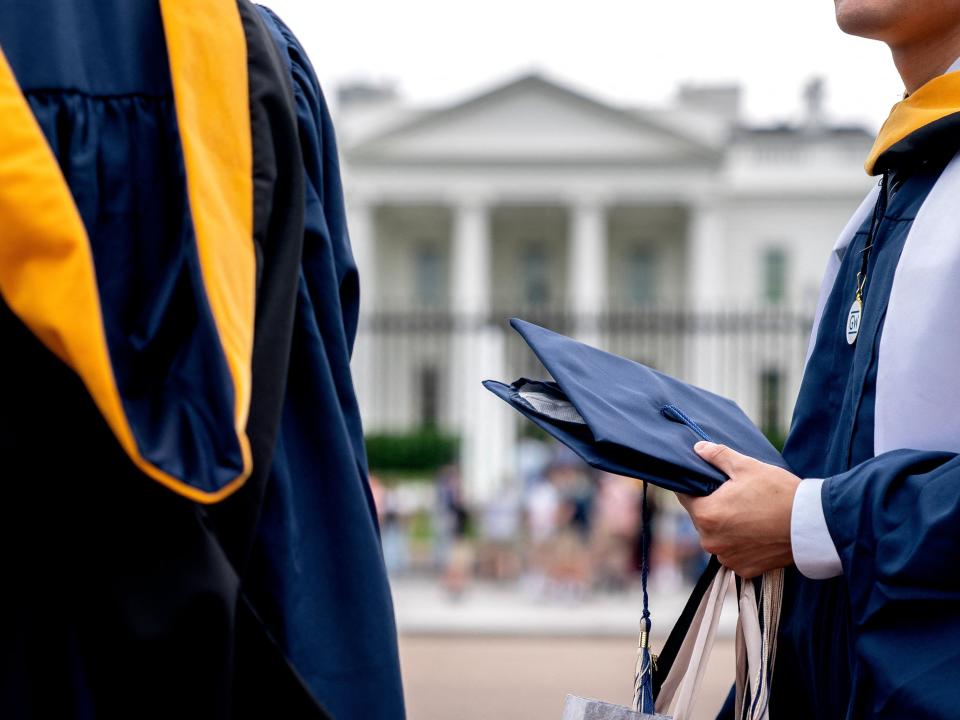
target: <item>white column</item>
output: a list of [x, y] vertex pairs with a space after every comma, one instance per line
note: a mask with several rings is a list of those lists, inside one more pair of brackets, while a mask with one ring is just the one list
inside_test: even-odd
[[715, 200], [708, 199], [690, 206], [687, 243], [686, 309], [693, 315], [690, 333], [685, 338], [686, 348], [685, 379], [699, 386], [723, 393], [725, 383], [723, 369], [729, 374], [732, 367], [720, 356], [723, 350], [720, 333], [715, 330], [718, 315], [724, 308], [727, 284], [738, 282], [737, 276], [729, 274], [724, 261], [724, 242], [721, 210]]
[[454, 208], [452, 250], [451, 307], [454, 314], [453, 363], [451, 370], [451, 387], [452, 415], [456, 420], [461, 442], [460, 462], [465, 491], [474, 502], [491, 498], [511, 468], [514, 433], [509, 409], [482, 387], [481, 382], [489, 378], [503, 379], [506, 370], [504, 329], [490, 325], [492, 244], [489, 209], [479, 197], [462, 199]]
[[464, 319], [485, 319], [490, 310], [490, 268], [491, 264], [490, 249], [489, 209], [478, 199], [471, 198], [463, 201], [455, 208], [453, 222], [452, 271], [451, 298], [453, 311]]
[[376, 428], [383, 413], [376, 403], [377, 371], [377, 356], [376, 337], [370, 328], [370, 320], [376, 309], [377, 282], [376, 271], [376, 227], [374, 215], [374, 205], [365, 197], [353, 195], [347, 197], [348, 228], [353, 254], [359, 272], [360, 294], [359, 325], [351, 365], [359, 406], [366, 430]]
[[599, 320], [606, 307], [608, 286], [607, 267], [607, 238], [606, 215], [603, 205], [594, 199], [582, 199], [572, 206], [571, 211], [568, 256], [568, 311], [575, 320], [574, 333], [579, 340], [594, 345], [600, 344], [600, 331]]
[[687, 288], [688, 308], [699, 311], [718, 311], [724, 299], [727, 283], [736, 281], [736, 278], [730, 277], [724, 272], [723, 233], [721, 212], [716, 200], [707, 200], [690, 207], [690, 215], [688, 237], [688, 267]]
[[452, 318], [448, 374], [450, 391], [447, 395], [449, 404], [449, 416], [461, 434], [461, 447], [469, 445], [469, 428], [466, 424], [467, 409], [464, 405], [465, 396], [472, 396], [474, 389], [468, 385], [476, 382], [476, 378], [468, 376], [475, 361], [473, 345], [479, 328], [486, 322], [490, 306], [490, 235], [489, 210], [479, 197], [463, 197], [452, 207], [451, 245], [450, 310]]
[[461, 469], [464, 486], [471, 501], [478, 502], [490, 501], [517, 474], [514, 465], [517, 416], [515, 412], [502, 401], [483, 388], [482, 381], [488, 379], [511, 381], [516, 378], [506, 378], [506, 334], [509, 330], [489, 324], [473, 330], [461, 345], [460, 357], [462, 362], [459, 375], [462, 379], [462, 386], [454, 391], [462, 404], [461, 437]]

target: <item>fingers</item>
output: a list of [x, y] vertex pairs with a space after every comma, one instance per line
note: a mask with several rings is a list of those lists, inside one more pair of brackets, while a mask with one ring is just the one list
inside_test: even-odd
[[704, 441], [700, 441], [694, 445], [695, 452], [703, 459], [730, 477], [746, 462], [753, 459], [739, 453], [724, 445]]
[[688, 513], [702, 541], [703, 537], [713, 532], [714, 528], [713, 515], [711, 511], [713, 503], [709, 496], [702, 497], [698, 497], [677, 493], [678, 500]]
[[721, 565], [729, 568], [741, 577], [746, 579], [758, 576], [769, 570], [787, 566], [792, 563], [792, 556], [789, 549], [781, 545], [757, 548], [726, 548], [718, 549], [715, 553]]
[[702, 532], [701, 521], [709, 503], [708, 497], [698, 497], [677, 493], [677, 496], [680, 503], [688, 513], [698, 531]]
[[730, 569], [737, 575], [744, 579], [751, 579], [763, 574], [766, 570], [771, 568], [766, 565], [771, 564], [761, 559], [732, 556], [718, 554], [717, 558], [721, 565]]

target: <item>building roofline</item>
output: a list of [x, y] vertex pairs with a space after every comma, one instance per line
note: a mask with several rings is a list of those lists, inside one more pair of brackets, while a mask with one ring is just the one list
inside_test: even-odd
[[721, 155], [721, 149], [675, 129], [655, 118], [646, 115], [642, 108], [619, 108], [592, 97], [567, 85], [547, 78], [537, 72], [530, 72], [459, 101], [431, 110], [424, 110], [398, 124], [364, 139], [348, 151], [349, 155], [365, 156], [375, 154], [378, 146], [415, 129], [428, 128], [444, 120], [466, 114], [496, 98], [531, 88], [541, 89], [573, 102], [637, 130], [650, 131], [662, 134], [687, 145], [693, 156], [708, 162], [718, 160]]

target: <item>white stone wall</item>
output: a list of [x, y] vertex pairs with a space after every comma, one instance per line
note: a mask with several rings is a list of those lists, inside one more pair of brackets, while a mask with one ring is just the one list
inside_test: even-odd
[[807, 309], [815, 305], [828, 254], [853, 209], [857, 207], [869, 186], [869, 182], [863, 182], [863, 193], [845, 192], [816, 197], [734, 198], [725, 204], [725, 235], [720, 240], [723, 246], [722, 259], [723, 265], [716, 277], [729, 279], [724, 288], [718, 288], [725, 305], [745, 309], [763, 305], [763, 260], [765, 248], [782, 247], [787, 253], [787, 289], [785, 305], [791, 307]]

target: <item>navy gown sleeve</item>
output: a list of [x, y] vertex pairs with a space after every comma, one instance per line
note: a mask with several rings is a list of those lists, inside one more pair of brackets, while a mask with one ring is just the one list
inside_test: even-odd
[[368, 720], [402, 720], [404, 709], [393, 608], [368, 481], [362, 426], [350, 370], [350, 356], [356, 330], [359, 299], [357, 273], [349, 243], [335, 138], [331, 118], [309, 60], [291, 32], [272, 12], [260, 7], [261, 15], [288, 66], [294, 92], [305, 179], [304, 238], [286, 393], [278, 438], [254, 550], [245, 583], [259, 614], [316, 700], [335, 718], [364, 718]]
[[346, 386], [338, 389], [354, 441], [354, 450], [365, 476], [367, 472], [365, 448], [362, 441], [361, 421], [349, 370], [349, 363], [357, 331], [360, 296], [359, 278], [349, 239], [336, 140], [332, 119], [314, 70], [300, 42], [279, 17], [268, 8], [260, 6], [260, 10], [276, 41], [287, 57], [293, 84], [305, 170], [305, 243], [303, 269], [314, 303], [327, 309], [325, 320], [320, 329], [327, 345], [339, 348], [334, 359], [340, 377], [346, 378]]
[[839, 554], [848, 588], [855, 644], [855, 697], [868, 706], [853, 709], [853, 717], [954, 717], [960, 704], [960, 495], [960, 458], [952, 453], [900, 450], [882, 454], [824, 482], [822, 498], [827, 524]]

